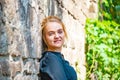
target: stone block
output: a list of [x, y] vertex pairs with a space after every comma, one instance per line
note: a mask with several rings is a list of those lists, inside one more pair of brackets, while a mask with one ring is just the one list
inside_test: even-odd
[[9, 65], [8, 61], [4, 60], [1, 61], [0, 59], [0, 75], [6, 76], [10, 76], [10, 72]]
[[22, 68], [21, 63], [20, 61], [9, 61], [10, 70], [11, 76], [12, 77], [14, 77], [15, 76], [17, 72], [21, 72]]

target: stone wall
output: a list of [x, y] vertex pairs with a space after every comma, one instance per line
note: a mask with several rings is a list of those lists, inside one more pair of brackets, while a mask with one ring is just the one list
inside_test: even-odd
[[41, 20], [45, 17], [49, 15], [54, 15], [58, 16], [62, 19], [65, 24], [68, 34], [68, 39], [63, 47], [63, 51], [62, 51], [65, 57], [71, 64], [76, 70], [78, 73], [78, 78], [82, 80], [85, 80], [86, 73], [85, 62], [85, 49], [84, 51], [85, 44], [84, 46], [85, 40], [85, 33], [84, 29], [86, 18], [95, 18], [97, 15], [97, 0], [0, 0], [0, 80], [38, 80], [39, 70], [39, 59], [41, 56], [42, 49], [40, 29]]

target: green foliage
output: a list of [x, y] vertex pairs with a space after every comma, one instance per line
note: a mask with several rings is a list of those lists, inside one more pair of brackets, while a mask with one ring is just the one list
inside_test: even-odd
[[120, 44], [120, 0], [99, 0], [99, 20], [95, 20], [89, 19], [87, 20], [85, 30], [86, 28], [86, 50], [87, 70], [87, 80], [91, 79], [104, 80], [119, 80], [120, 78]]
[[113, 20], [118, 23], [120, 24], [120, 0], [99, 0], [99, 15], [100, 19], [105, 20]]
[[93, 77], [96, 78], [98, 80], [119, 80], [120, 78], [120, 25], [113, 21], [107, 20], [103, 20], [102, 22], [98, 20], [96, 20], [88, 19], [86, 23], [86, 28], [85, 26], [86, 32], [86, 55], [87, 67], [86, 65], [87, 69], [87, 80], [91, 80], [89, 79]]

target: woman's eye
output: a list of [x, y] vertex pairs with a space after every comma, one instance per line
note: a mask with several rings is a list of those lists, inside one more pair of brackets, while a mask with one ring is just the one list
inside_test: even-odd
[[59, 30], [58, 33], [61, 34], [63, 33], [63, 30]]
[[52, 32], [49, 32], [48, 35], [51, 36], [55, 33]]

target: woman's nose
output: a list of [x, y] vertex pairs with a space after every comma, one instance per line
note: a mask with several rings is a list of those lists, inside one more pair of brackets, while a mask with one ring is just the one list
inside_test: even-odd
[[55, 35], [55, 38], [58, 38], [59, 36], [59, 34], [57, 32]]

